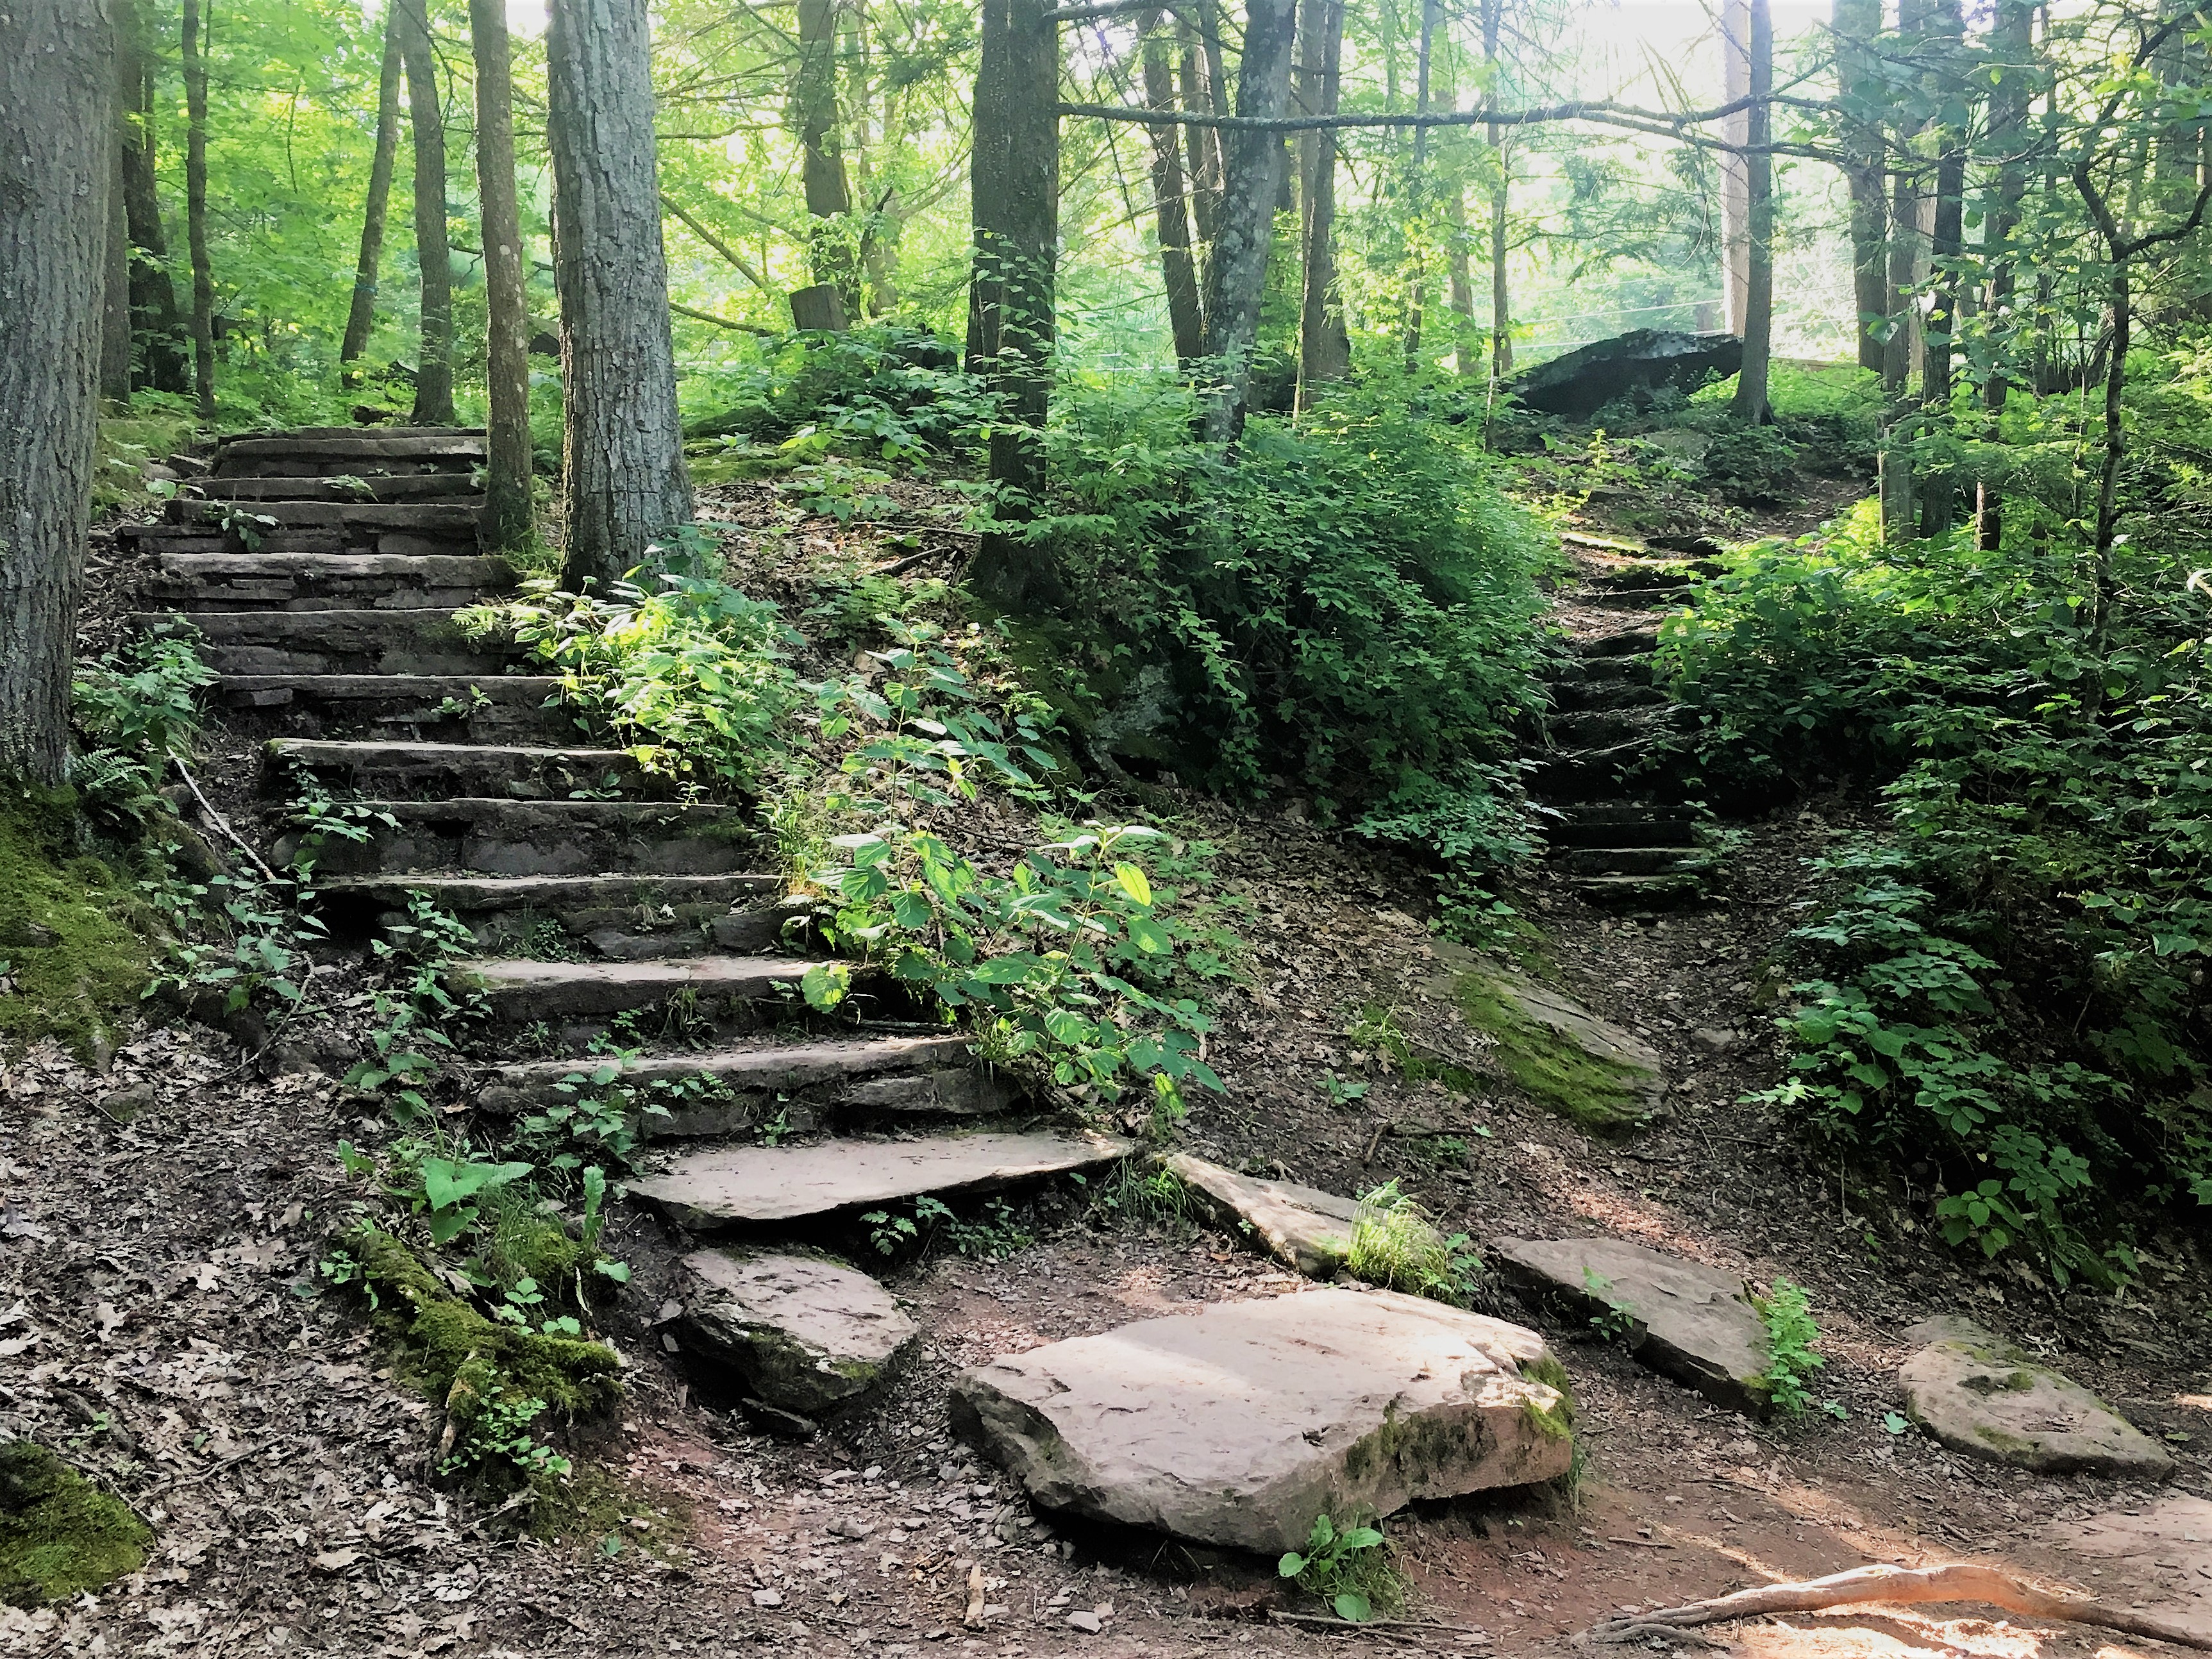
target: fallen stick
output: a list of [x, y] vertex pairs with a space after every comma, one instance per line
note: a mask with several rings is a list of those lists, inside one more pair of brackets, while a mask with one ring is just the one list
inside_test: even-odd
[[2046, 1590], [1984, 1565], [1958, 1562], [1911, 1570], [1887, 1565], [1849, 1570], [1814, 1580], [1760, 1586], [1670, 1608], [1602, 1620], [1589, 1632], [1592, 1640], [1614, 1643], [1638, 1640], [1658, 1629], [1678, 1629], [1784, 1613], [1807, 1613], [1860, 1604], [1978, 1601], [2021, 1616], [2094, 1626], [2203, 1650], [2212, 1650], [2212, 1633], [2075, 1593]]
[[1474, 1637], [1486, 1642], [1491, 1639], [1486, 1632], [1479, 1629], [1425, 1621], [1395, 1619], [1376, 1619], [1355, 1622], [1346, 1620], [1334, 1614], [1303, 1613], [1271, 1609], [1268, 1615], [1272, 1620], [1332, 1628], [1354, 1633], [1403, 1631]]
[[237, 832], [208, 799], [182, 757], [173, 754], [170, 758], [210, 822], [241, 851], [269, 882], [273, 884], [278, 879], [255, 850]]

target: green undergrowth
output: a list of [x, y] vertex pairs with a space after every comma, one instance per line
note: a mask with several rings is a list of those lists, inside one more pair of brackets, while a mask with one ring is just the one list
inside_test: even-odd
[[0, 1040], [15, 1044], [53, 1036], [83, 1055], [112, 1043], [138, 1006], [158, 951], [156, 919], [141, 898], [137, 884], [91, 850], [92, 838], [73, 792], [0, 791]]
[[89, 1482], [52, 1452], [27, 1439], [0, 1444], [0, 1602], [21, 1607], [69, 1601], [141, 1568], [155, 1535], [127, 1505]]
[[1456, 993], [1462, 1012], [1472, 1024], [1497, 1039], [1496, 1060], [1512, 1082], [1537, 1103], [1598, 1134], [1617, 1133], [1641, 1125], [1648, 1115], [1632, 1070], [1589, 1053], [1570, 1038], [1521, 1012], [1502, 981], [1477, 970], [1459, 975]]
[[1464, 1232], [1445, 1237], [1423, 1206], [1393, 1180], [1360, 1196], [1353, 1220], [1345, 1267], [1355, 1278], [1389, 1289], [1459, 1306], [1467, 1306], [1479, 1293], [1483, 1265], [1469, 1237]]

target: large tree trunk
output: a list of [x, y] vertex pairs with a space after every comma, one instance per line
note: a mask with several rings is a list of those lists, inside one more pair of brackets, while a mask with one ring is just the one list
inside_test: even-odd
[[[1723, 118], [1723, 138], [1732, 149], [1720, 152], [1723, 274], [1728, 328], [1741, 335], [1747, 328], [1749, 287], [1750, 187], [1744, 148], [1749, 144], [1752, 112], [1747, 107]], [[1720, 18], [1725, 100], [1733, 103], [1749, 96], [1751, 88], [1752, 26], [1749, 0], [1721, 0]]]
[[207, 245], [206, 175], [207, 76], [204, 61], [199, 0], [184, 0], [181, 32], [182, 67], [187, 97], [187, 143], [185, 165], [188, 252], [192, 279], [191, 334], [198, 411], [203, 421], [212, 421], [216, 414], [214, 384], [213, 283]]
[[95, 437], [102, 266], [107, 241], [114, 76], [112, 34], [104, 0], [13, 0], [0, 14], [0, 775], [51, 788], [65, 781], [70, 680]]
[[[1203, 352], [1204, 329], [1199, 287], [1191, 241], [1179, 136], [1172, 125], [1148, 128], [1158, 235], [1172, 339], [1179, 364], [1187, 370]], [[1170, 39], [1160, 30], [1160, 14], [1156, 10], [1144, 13], [1139, 21], [1146, 100], [1151, 108], [1172, 112], [1176, 101]]]
[[793, 90], [793, 115], [801, 139], [803, 189], [811, 221], [810, 258], [814, 282], [836, 287], [850, 315], [860, 314], [856, 265], [845, 221], [851, 211], [850, 192], [842, 149], [838, 118], [836, 0], [799, 0], [797, 9], [799, 57]]
[[102, 279], [101, 335], [98, 374], [100, 397], [118, 405], [128, 406], [132, 389], [131, 251], [125, 187], [126, 131], [135, 123], [136, 76], [126, 88], [118, 55], [117, 74], [112, 77], [108, 149], [110, 173]]
[[1880, 120], [1885, 95], [1870, 46], [1881, 27], [1881, 0], [1832, 0], [1832, 25], [1835, 39], [1845, 179], [1849, 193], [1857, 354], [1860, 367], [1880, 373], [1883, 362], [1882, 324], [1891, 313], [1887, 275], [1887, 214], [1884, 198], [1885, 167]]
[[[1286, 152], [1279, 131], [1237, 128], [1224, 145], [1224, 190], [1205, 307], [1211, 335], [1208, 355], [1220, 360], [1220, 382], [1208, 400], [1205, 420], [1206, 441], [1231, 447], [1242, 433], [1274, 214]], [[1240, 117], [1278, 120], [1286, 113], [1297, 0], [1249, 0], [1243, 48], [1239, 65], [1236, 113]]]
[[[1056, 25], [1047, 17], [1049, 0], [983, 0], [981, 58], [975, 93], [971, 196], [973, 247], [967, 350], [970, 371], [983, 374], [1001, 401], [1004, 419], [994, 421], [989, 442], [989, 477], [1000, 492], [999, 516], [1015, 522], [1030, 517], [1041, 503], [1046, 478], [1042, 434], [1048, 410], [1054, 341], [1059, 167], [1058, 91], [1060, 60]], [[1012, 610], [1039, 609], [1055, 592], [1054, 576], [1031, 545], [1000, 532], [986, 538], [971, 568], [971, 581], [993, 601]]]
[[488, 471], [483, 540], [496, 550], [520, 550], [532, 543], [532, 447], [529, 422], [528, 319], [524, 246], [520, 222], [513, 123], [510, 50], [504, 0], [469, 0], [476, 78], [477, 155], [487, 298]]
[[1774, 210], [1772, 196], [1771, 121], [1772, 37], [1770, 0], [1749, 0], [1750, 22], [1750, 118], [1745, 167], [1747, 197], [1745, 302], [1742, 360], [1733, 408], [1735, 416], [1747, 422], [1761, 424], [1772, 419], [1767, 395], [1771, 343]]
[[[1181, 68], [1184, 106], [1194, 113], [1220, 114], [1227, 112], [1227, 92], [1217, 0], [1194, 0], [1195, 27], [1179, 21], [1179, 37], [1187, 40]], [[1210, 262], [1224, 183], [1224, 136], [1219, 129], [1206, 127], [1185, 128], [1188, 171], [1193, 181], [1194, 216], [1203, 264]], [[1208, 280], [1201, 275], [1202, 289]]]
[[[1335, 180], [1337, 154], [1334, 134], [1323, 129], [1300, 135], [1303, 281], [1297, 406], [1301, 411], [1313, 407], [1319, 387], [1343, 380], [1350, 372], [1350, 345], [1334, 258]], [[1322, 116], [1335, 116], [1340, 107], [1344, 0], [1304, 0], [1298, 29], [1302, 111]]]
[[374, 302], [380, 283], [380, 257], [398, 143], [402, 30], [398, 19], [401, 9], [414, 0], [388, 0], [380, 83], [376, 139], [366, 200], [355, 285], [339, 356], [342, 367], [357, 361], [366, 349], [374, 325]]
[[447, 162], [442, 100], [428, 27], [426, 0], [392, 0], [401, 30], [401, 48], [406, 78], [414, 154], [414, 216], [420, 278], [420, 340], [412, 420], [417, 425], [441, 426], [453, 422], [451, 259], [447, 230]]
[[[2033, 0], [1999, 0], [1989, 51], [2001, 68], [2001, 77], [1990, 94], [1987, 128], [1989, 147], [2000, 157], [1984, 215], [1984, 246], [1990, 270], [1987, 295], [1992, 331], [2001, 336], [2008, 333], [2017, 279], [2012, 240], [2019, 226], [2027, 186], [2027, 170], [2021, 153], [2026, 143], [2034, 50]], [[1982, 551], [1996, 551], [2002, 544], [2002, 492], [1987, 480], [1978, 480], [1975, 519], [1975, 544]], [[1984, 384], [1984, 400], [1992, 438], [2008, 397], [2008, 380], [2001, 358]]]
[[604, 588], [641, 562], [654, 537], [691, 521], [694, 504], [682, 454], [655, 152], [647, 0], [552, 0], [548, 35], [549, 131], [555, 179], [556, 286], [560, 295], [566, 409], [562, 477], [567, 539], [562, 580], [574, 591], [588, 582]]
[[[1510, 169], [1499, 123], [1486, 123], [1486, 137], [1496, 171], [1489, 191], [1488, 245], [1491, 280], [1491, 376], [1494, 381], [1510, 374], [1514, 361], [1510, 334], [1510, 294], [1508, 269]], [[1486, 64], [1491, 69], [1486, 95], [1495, 106], [1498, 78], [1497, 74], [1502, 28], [1503, 0], [1483, 0], [1481, 17]]]
[[[1421, 337], [1429, 248], [1429, 194], [1426, 168], [1431, 134], [1425, 126], [1414, 130], [1408, 208], [1411, 264], [1403, 346], [1405, 368], [1410, 372], [1416, 368]], [[1432, 59], [1435, 35], [1441, 21], [1441, 0], [1423, 0], [1417, 60], [1416, 113], [1427, 114], [1431, 107]]]
[[125, 126], [123, 178], [127, 230], [134, 250], [131, 275], [135, 386], [179, 394], [190, 390], [190, 375], [179, 308], [167, 264], [167, 247], [156, 186], [152, 71], [137, 0], [117, 0], [113, 9], [121, 76], [133, 89], [133, 118]]

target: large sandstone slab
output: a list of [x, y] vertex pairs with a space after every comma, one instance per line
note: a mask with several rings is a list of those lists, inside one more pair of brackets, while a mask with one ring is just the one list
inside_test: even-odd
[[1764, 1322], [1747, 1300], [1740, 1278], [1627, 1241], [1594, 1237], [1548, 1241], [1502, 1240], [1497, 1255], [1510, 1281], [1525, 1295], [1564, 1304], [1579, 1316], [1621, 1325], [1625, 1344], [1635, 1358], [1726, 1407], [1757, 1415], [1766, 1410], [1770, 1343]]
[[684, 1345], [691, 1352], [730, 1370], [743, 1392], [783, 1410], [811, 1416], [847, 1402], [872, 1388], [919, 1338], [919, 1329], [878, 1284], [867, 1275], [824, 1256], [713, 1250], [696, 1251], [681, 1262], [678, 1289]]
[[1455, 1000], [1467, 1020], [1495, 1038], [1495, 1064], [1534, 1102], [1598, 1134], [1618, 1133], [1641, 1127], [1662, 1109], [1668, 1086], [1661, 1054], [1634, 1034], [1593, 1012], [1564, 993], [1525, 977], [1465, 947], [1438, 940], [1431, 948], [1449, 972], [1430, 988]]
[[950, 1401], [955, 1429], [1014, 1474], [1038, 1505], [1090, 1518], [1155, 1528], [1197, 1541], [1273, 1553], [1304, 1545], [1317, 1515], [1389, 1514], [1413, 1501], [1543, 1481], [1565, 1474], [1572, 1456], [1570, 1412], [1563, 1395], [1526, 1371], [1559, 1375], [1535, 1332], [1397, 1293], [1321, 1290], [1276, 1298], [1220, 1304], [998, 1358], [957, 1378]]
[[1907, 1339], [1924, 1343], [1899, 1371], [1907, 1413], [1942, 1443], [1960, 1453], [2048, 1474], [2080, 1473], [2162, 1478], [2172, 1472], [2173, 1462], [2163, 1448], [2073, 1380], [1971, 1322], [1949, 1318], [1925, 1322], [1906, 1332]]
[[684, 1224], [699, 1231], [822, 1214], [926, 1194], [988, 1190], [1118, 1161], [1134, 1151], [1132, 1141], [1094, 1133], [980, 1133], [894, 1140], [840, 1139], [803, 1146], [716, 1147], [680, 1156], [665, 1172], [629, 1182], [629, 1192], [655, 1203]]
[[1356, 1200], [1293, 1182], [1246, 1176], [1186, 1152], [1166, 1158], [1164, 1165], [1224, 1225], [1243, 1231], [1278, 1259], [1310, 1278], [1328, 1279], [1343, 1267], [1349, 1255], [1358, 1207]]

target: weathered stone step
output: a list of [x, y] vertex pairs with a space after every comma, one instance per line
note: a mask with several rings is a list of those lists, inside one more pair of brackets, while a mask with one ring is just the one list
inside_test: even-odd
[[635, 758], [623, 750], [279, 738], [267, 744], [264, 785], [267, 793], [287, 794], [293, 774], [307, 771], [333, 789], [360, 794], [422, 800], [505, 794], [520, 798], [565, 797], [580, 792], [611, 792], [642, 787], [645, 776]]
[[1553, 862], [1564, 872], [1578, 876], [1628, 875], [1641, 876], [1689, 872], [1707, 861], [1704, 849], [1691, 845], [1641, 847], [1627, 846], [1569, 848], [1554, 854]]
[[327, 428], [295, 434], [232, 439], [219, 447], [211, 471], [216, 477], [373, 476], [379, 472], [466, 471], [486, 457], [485, 440], [480, 434], [415, 432], [372, 435]]
[[680, 1153], [662, 1172], [630, 1182], [629, 1190], [698, 1232], [822, 1215], [928, 1194], [985, 1191], [1117, 1162], [1136, 1150], [1133, 1141], [1094, 1133], [975, 1132], [893, 1140], [849, 1139], [795, 1146], [719, 1147]]
[[796, 1003], [798, 984], [812, 963], [796, 957], [706, 956], [688, 958], [580, 963], [511, 959], [476, 959], [455, 965], [455, 981], [483, 994], [493, 1018], [511, 1024], [557, 1020], [586, 1021], [662, 1008], [677, 1000], [684, 1001], [687, 1018], [714, 1024], [741, 1017], [752, 1004]]
[[1585, 902], [1599, 908], [1620, 910], [1657, 911], [1686, 908], [1698, 903], [1709, 896], [1704, 881], [1698, 874], [1680, 872], [1667, 874], [1602, 874], [1571, 877], [1568, 883]]
[[1635, 587], [1609, 587], [1599, 589], [1585, 596], [1584, 602], [1612, 609], [1650, 610], [1682, 606], [1683, 601], [1682, 588], [1679, 586]]
[[1583, 572], [1582, 580], [1593, 589], [1617, 592], [1676, 590], [1693, 585], [1699, 578], [1696, 568], [1686, 563], [1673, 562], [1630, 562], [1601, 570]]
[[[396, 824], [374, 823], [367, 842], [328, 842], [317, 865], [325, 875], [465, 870], [507, 875], [555, 875], [646, 870], [670, 875], [738, 872], [750, 864], [757, 838], [740, 809], [722, 805], [634, 801], [465, 797], [435, 800], [378, 799], [362, 803], [365, 810], [398, 820]], [[277, 842], [276, 856], [288, 861], [298, 842], [295, 832]]]
[[2079, 1473], [2142, 1480], [2161, 1480], [2173, 1472], [2173, 1460], [2164, 1448], [2067, 1375], [1967, 1319], [1942, 1316], [1914, 1325], [1903, 1334], [1919, 1346], [1899, 1374], [1907, 1413], [1940, 1443], [1957, 1453], [2051, 1474]]
[[1565, 1375], [1534, 1331], [1392, 1291], [1317, 1291], [1204, 1307], [1000, 1357], [956, 1378], [950, 1403], [954, 1430], [1012, 1473], [1038, 1506], [1097, 1521], [1151, 1528], [1203, 1543], [1273, 1554], [1305, 1547], [1316, 1516], [1383, 1517], [1413, 1502], [1545, 1481], [1566, 1474], [1573, 1462], [1572, 1404], [1554, 1384]]
[[224, 675], [216, 682], [217, 700], [263, 733], [305, 738], [336, 737], [359, 740], [412, 742], [434, 738], [468, 743], [561, 744], [580, 737], [575, 713], [555, 701], [562, 683], [557, 678], [534, 676], [297, 675]]
[[394, 424], [367, 425], [358, 423], [341, 426], [307, 426], [260, 431], [243, 431], [218, 439], [218, 453], [240, 445], [347, 439], [404, 441], [424, 439], [472, 438], [482, 440], [486, 436], [486, 428], [474, 426]]
[[[699, 1052], [534, 1061], [500, 1066], [476, 1094], [477, 1106], [495, 1113], [515, 1115], [597, 1088], [626, 1087], [641, 1103], [659, 1101], [671, 1115], [642, 1117], [638, 1131], [649, 1138], [737, 1135], [783, 1114], [791, 1129], [804, 1133], [843, 1115], [906, 1114], [974, 1117], [1005, 1109], [1019, 1097], [1012, 1085], [970, 1059], [969, 1037], [947, 1036], [775, 1042]], [[675, 1087], [694, 1079], [712, 1085], [700, 1090]]]
[[203, 659], [218, 672], [228, 675], [374, 674], [498, 677], [509, 659], [505, 647], [467, 638], [446, 610], [355, 610], [204, 611], [142, 615], [135, 619], [142, 628], [171, 618], [188, 621], [201, 635]]
[[469, 471], [453, 471], [396, 476], [363, 475], [352, 479], [317, 476], [285, 477], [210, 477], [195, 482], [192, 492], [207, 499], [251, 501], [315, 501], [343, 502], [448, 501], [462, 506], [481, 508], [484, 501]]
[[1682, 706], [1660, 702], [1625, 708], [1582, 711], [1554, 715], [1548, 723], [1553, 741], [1562, 748], [1597, 749], [1610, 747], [1632, 739], [1643, 742], [1675, 729], [1693, 718]]
[[1656, 650], [1658, 643], [1657, 630], [1629, 629], [1606, 635], [1577, 638], [1570, 642], [1571, 648], [1577, 656], [1589, 659], [1645, 655]]
[[[326, 556], [374, 554], [376, 538], [366, 532], [355, 532], [342, 527], [296, 527], [266, 529], [257, 526], [252, 548], [236, 531], [225, 531], [219, 523], [184, 525], [165, 521], [118, 526], [114, 532], [119, 543], [144, 556], [163, 559], [178, 556], [280, 554]], [[459, 542], [439, 542], [436, 548], [442, 553], [467, 552], [468, 547]]]
[[1652, 661], [1647, 654], [1612, 657], [1585, 657], [1574, 659], [1561, 666], [1552, 683], [1560, 685], [1592, 686], [1603, 684], [1627, 684], [1649, 686], [1653, 681]]
[[457, 609], [489, 594], [510, 592], [517, 583], [515, 572], [505, 559], [475, 556], [319, 555], [305, 551], [165, 553], [141, 591], [146, 598], [187, 611]]
[[380, 501], [350, 500], [272, 500], [240, 503], [176, 497], [168, 501], [164, 515], [169, 523], [185, 526], [220, 526], [246, 514], [253, 520], [272, 520], [276, 527], [343, 529], [372, 532], [402, 531], [421, 535], [473, 539], [481, 520], [480, 506], [450, 501]]
[[1606, 747], [1584, 750], [1558, 750], [1541, 757], [1531, 779], [1531, 793], [1547, 802], [1569, 802], [1594, 799], [1620, 793], [1625, 783], [1651, 766], [1653, 757], [1650, 741], [1641, 738]]
[[324, 880], [320, 890], [335, 923], [404, 921], [410, 893], [422, 893], [470, 926], [479, 948], [489, 951], [574, 951], [609, 961], [630, 961], [726, 951], [752, 953], [775, 949], [787, 914], [773, 907], [786, 885], [780, 878], [757, 874], [502, 876], [417, 873], [396, 876], [340, 876]]
[[[1672, 701], [1666, 691], [1650, 683], [1648, 665], [1642, 665], [1646, 670], [1642, 680], [1626, 678], [1578, 678], [1552, 682], [1549, 690], [1553, 707], [1559, 714], [1564, 714], [1662, 706]], [[1638, 659], [1612, 659], [1625, 665]]]
[[1651, 805], [1592, 804], [1569, 808], [1563, 817], [1548, 822], [1543, 832], [1547, 842], [1554, 848], [1691, 847], [1697, 843], [1698, 823], [1688, 815]]
[[674, 1277], [682, 1340], [678, 1350], [690, 1356], [694, 1376], [707, 1388], [736, 1391], [778, 1411], [811, 1418], [845, 1404], [877, 1385], [920, 1340], [921, 1331], [879, 1284], [844, 1262], [812, 1254], [765, 1254], [732, 1249], [698, 1250], [683, 1259]]

